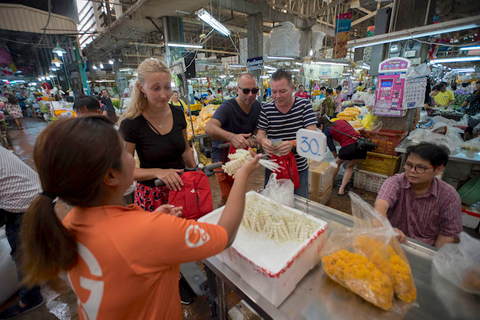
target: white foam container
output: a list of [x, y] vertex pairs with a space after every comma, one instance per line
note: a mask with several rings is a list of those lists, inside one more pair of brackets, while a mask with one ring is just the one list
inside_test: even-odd
[[[277, 307], [286, 299], [305, 275], [321, 261], [320, 253], [327, 240], [327, 222], [306, 214], [298, 210], [282, 205], [286, 211], [305, 216], [319, 224], [319, 228], [312, 234], [310, 238], [301, 243], [295, 241], [281, 242], [269, 239], [263, 234], [251, 231], [240, 225], [235, 241], [231, 247], [216, 256], [218, 258], [235, 272], [253, 288], [271, 303]], [[197, 220], [197, 221], [217, 224], [224, 207], [222, 207]], [[252, 191], [247, 193], [247, 197], [255, 194], [264, 201], [271, 201], [270, 199]]]

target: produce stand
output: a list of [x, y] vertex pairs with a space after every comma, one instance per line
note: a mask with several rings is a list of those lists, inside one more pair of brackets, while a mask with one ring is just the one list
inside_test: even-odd
[[[323, 271], [320, 263], [306, 275], [282, 304], [278, 308], [269, 302], [249, 285], [238, 275], [216, 257], [206, 258], [204, 262], [215, 274], [217, 279], [218, 301], [220, 312], [219, 319], [226, 319], [224, 284], [228, 286], [238, 293], [247, 303], [265, 319], [387, 319], [391, 318], [400, 319], [475, 319], [480, 311], [480, 297], [462, 291], [439, 275], [432, 263], [433, 256], [436, 249], [412, 239], [402, 246], [411, 266], [417, 289], [418, 300], [411, 305], [396, 300], [402, 307], [403, 313], [386, 312], [365, 301], [357, 295], [335, 283]], [[330, 236], [335, 230], [353, 226], [353, 220], [352, 216], [323, 205], [295, 196], [295, 208], [306, 212], [327, 222]]]

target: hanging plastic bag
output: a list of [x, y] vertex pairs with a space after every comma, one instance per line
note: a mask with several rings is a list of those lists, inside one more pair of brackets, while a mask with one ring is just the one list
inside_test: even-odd
[[288, 206], [294, 207], [294, 186], [293, 182], [289, 179], [281, 179], [277, 180], [277, 173], [272, 173], [267, 184], [265, 188], [261, 193], [263, 195], [271, 199]]
[[396, 234], [388, 219], [376, 211], [356, 194], [350, 192], [354, 222], [354, 228], [340, 229], [333, 232], [321, 253], [324, 270], [328, 276], [341, 285], [357, 294], [367, 301], [384, 310], [390, 310], [394, 304], [394, 295], [409, 304], [416, 300], [416, 289], [408, 261], [396, 238]]
[[460, 240], [460, 243], [456, 244], [451, 243], [443, 245], [435, 254], [433, 258], [433, 263], [441, 275], [463, 290], [475, 294], [480, 294], [480, 241], [470, 236], [465, 232], [461, 232], [459, 236]]
[[0, 293], [0, 305], [2, 305], [15, 293], [16, 293], [20, 286], [17, 276], [17, 272], [15, 264], [10, 254], [11, 248], [5, 235], [5, 230], [2, 226], [0, 229], [0, 285], [1, 288]]

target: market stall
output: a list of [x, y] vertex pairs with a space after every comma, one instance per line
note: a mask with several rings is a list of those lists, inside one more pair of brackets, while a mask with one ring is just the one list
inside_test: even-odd
[[[419, 319], [475, 319], [480, 311], [480, 301], [478, 296], [462, 291], [439, 275], [432, 263], [436, 249], [422, 243], [411, 239], [401, 247], [405, 252], [410, 264], [417, 289], [418, 300], [409, 306], [403, 304], [400, 312], [390, 311], [386, 312], [366, 302], [358, 296], [337, 284], [326, 275], [320, 263], [309, 272], [280, 306], [276, 307], [256, 291], [241, 277], [216, 257], [209, 258], [203, 261], [217, 276], [220, 311], [224, 310], [224, 285], [231, 287], [254, 309], [265, 319], [371, 319], [384, 318]], [[353, 220], [352, 216], [317, 203], [312, 202], [300, 197], [295, 197], [295, 208], [305, 212], [328, 223], [329, 236], [335, 230], [348, 228], [353, 226]], [[226, 314], [221, 314], [219, 319], [226, 319]]]

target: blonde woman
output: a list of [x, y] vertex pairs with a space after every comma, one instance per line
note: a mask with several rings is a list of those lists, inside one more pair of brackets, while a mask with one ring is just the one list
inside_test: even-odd
[[[128, 151], [133, 155], [136, 150], [140, 161], [140, 168], [136, 168], [134, 172], [134, 178], [137, 182], [134, 203], [140, 206], [147, 211], [153, 211], [161, 205], [168, 203], [169, 189], [180, 190], [183, 184], [179, 175], [185, 167], [196, 167], [193, 152], [189, 146], [187, 138], [185, 117], [180, 108], [169, 105], [172, 94], [170, 71], [164, 63], [156, 59], [146, 59], [138, 66], [138, 76], [133, 89], [130, 106], [120, 119], [120, 130], [126, 142]], [[157, 187], [153, 184], [155, 179], [160, 179], [165, 182], [165, 186]]]

